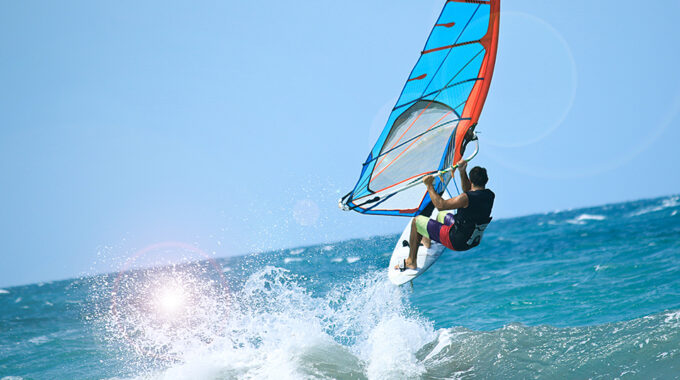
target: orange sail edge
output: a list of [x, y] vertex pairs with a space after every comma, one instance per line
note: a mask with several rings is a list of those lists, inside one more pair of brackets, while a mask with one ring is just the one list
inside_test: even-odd
[[477, 124], [487, 96], [494, 70], [497, 52], [499, 31], [500, 13], [500, 0], [491, 0], [489, 27], [486, 34], [482, 38], [480, 42], [487, 51], [480, 69], [479, 77], [485, 79], [475, 83], [462, 113], [461, 120], [456, 131], [454, 148], [455, 148], [453, 163], [456, 163], [462, 159], [463, 154], [461, 147], [470, 128]]

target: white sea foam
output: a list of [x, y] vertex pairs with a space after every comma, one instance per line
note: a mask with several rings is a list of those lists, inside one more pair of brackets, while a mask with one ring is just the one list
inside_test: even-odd
[[305, 250], [305, 248], [301, 248], [297, 249], [294, 249], [289, 252], [290, 255], [298, 255], [304, 252]]
[[351, 264], [352, 263], [354, 263], [360, 260], [362, 258], [358, 257], [349, 257], [345, 259], [347, 260], [347, 262]]
[[50, 339], [46, 336], [40, 336], [29, 339], [28, 342], [29, 342], [36, 345], [41, 345], [50, 341]]
[[586, 224], [587, 221], [602, 221], [606, 219], [606, 217], [602, 215], [590, 214], [582, 214], [573, 219], [567, 220], [566, 222], [571, 224], [580, 225]]
[[11, 293], [9, 291], [4, 289], [0, 289], [0, 294], [7, 294]]
[[322, 251], [330, 251], [334, 249], [334, 246], [332, 245], [327, 245], [323, 247], [322, 246]]
[[606, 217], [602, 215], [596, 215], [586, 214], [582, 214], [575, 219], [580, 220], [592, 220], [601, 221], [606, 219]]
[[284, 259], [284, 263], [287, 264], [293, 262], [300, 262], [304, 260], [301, 258], [293, 258], [289, 257]]
[[339, 258], [338, 257], [331, 259], [331, 262], [338, 263], [339, 263], [343, 262], [343, 258]]
[[458, 371], [457, 371], [453, 374], [451, 378], [454, 380], [458, 380], [468, 378], [467, 374], [473, 374], [476, 367], [472, 366], [469, 368], [464, 370]]
[[[133, 318], [140, 334], [133, 337], [120, 337], [121, 331], [115, 324], [109, 324], [108, 336], [119, 335], [121, 347], [129, 347], [131, 338], [139, 348], [138, 352], [163, 352], [169, 359], [153, 358], [140, 354], [131, 358], [141, 363], [153, 361], [156, 365], [137, 378], [152, 379], [237, 378], [242, 379], [358, 378], [367, 377], [371, 379], [420, 377], [425, 371], [424, 363], [415, 356], [419, 349], [436, 338], [432, 324], [410, 315], [404, 291], [385, 280], [382, 271], [371, 274], [330, 290], [325, 296], [317, 297], [310, 294], [296, 276], [281, 268], [267, 267], [249, 277], [241, 289], [231, 294], [228, 308], [204, 311], [198, 314], [203, 320], [170, 332], [139, 315]], [[214, 304], [224, 304], [224, 299], [213, 299]]]
[[367, 375], [369, 379], [414, 378], [420, 377], [426, 370], [424, 364], [418, 361], [414, 354], [431, 339], [433, 334], [416, 321], [404, 321], [399, 315], [394, 317], [379, 322], [371, 331], [366, 342], [360, 351], [360, 357], [368, 359]]
[[423, 361], [427, 361], [431, 359], [440, 352], [444, 348], [451, 344], [452, 340], [451, 339], [451, 334], [450, 330], [446, 329], [441, 329], [437, 338], [437, 343], [435, 347], [431, 351], [424, 359]]
[[17, 297], [14, 302], [16, 303], [20, 303], [22, 301], [22, 297]]
[[[673, 196], [662, 200], [660, 204], [655, 205], [646, 207], [629, 214], [631, 217], [643, 215], [649, 213], [661, 211], [668, 208], [680, 207], [680, 196]], [[671, 216], [675, 215], [676, 210], [675, 209]]]
[[680, 311], [674, 311], [676, 312], [671, 312], [666, 314], [665, 317], [664, 322], [667, 323], [676, 322], [680, 322]]

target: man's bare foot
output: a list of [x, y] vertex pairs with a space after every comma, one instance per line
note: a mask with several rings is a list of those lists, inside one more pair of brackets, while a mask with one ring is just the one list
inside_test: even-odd
[[425, 247], [429, 249], [431, 246], [431, 239], [423, 236], [422, 239], [422, 243]]
[[[407, 257], [404, 261], [405, 267], [404, 265], [404, 269], [417, 269], [417, 265], [416, 263], [412, 263], [410, 259], [408, 258]], [[401, 266], [398, 264], [393, 268], [396, 270], [401, 270]]]
[[406, 260], [405, 258], [405, 264], [406, 268], [413, 269], [417, 269], [417, 264], [416, 262], [412, 262], [408, 257]]

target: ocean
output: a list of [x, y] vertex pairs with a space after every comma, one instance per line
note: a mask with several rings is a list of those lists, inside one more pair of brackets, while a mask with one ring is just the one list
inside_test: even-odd
[[[140, 253], [129, 265], [136, 270], [0, 289], [0, 379], [528, 379], [680, 379], [680, 196], [668, 197], [496, 220], [489, 227], [479, 248], [465, 252], [445, 252], [438, 262], [411, 286], [396, 287], [388, 282], [385, 268], [398, 234], [214, 260], [203, 256], [197, 248], [169, 242]], [[141, 255], [154, 251], [158, 258], [170, 251], [184, 251], [180, 262], [138, 267]]]

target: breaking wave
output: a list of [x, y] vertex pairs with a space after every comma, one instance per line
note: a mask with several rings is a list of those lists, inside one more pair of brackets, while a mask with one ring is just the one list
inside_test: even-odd
[[[627, 321], [593, 326], [565, 328], [511, 324], [493, 331], [475, 331], [460, 327], [434, 329], [434, 324], [414, 310], [407, 300], [407, 288], [394, 286], [385, 280], [382, 271], [368, 274], [349, 283], [334, 287], [324, 295], [316, 296], [309, 291], [307, 280], [284, 269], [268, 266], [249, 276], [239, 289], [226, 294], [214, 291], [200, 293], [192, 304], [203, 311], [194, 315], [190, 324], [159, 322], [127, 308], [132, 315], [113, 315], [110, 311], [98, 316], [107, 328], [107, 339], [118, 343], [120, 360], [125, 360], [134, 379], [387, 379], [419, 378], [428, 379], [452, 378], [463, 379], [486, 378], [611, 378], [629, 374], [654, 373], [661, 377], [677, 374], [680, 367], [680, 311], [671, 311]], [[120, 318], [136, 323], [135, 333], [121, 334]]]

